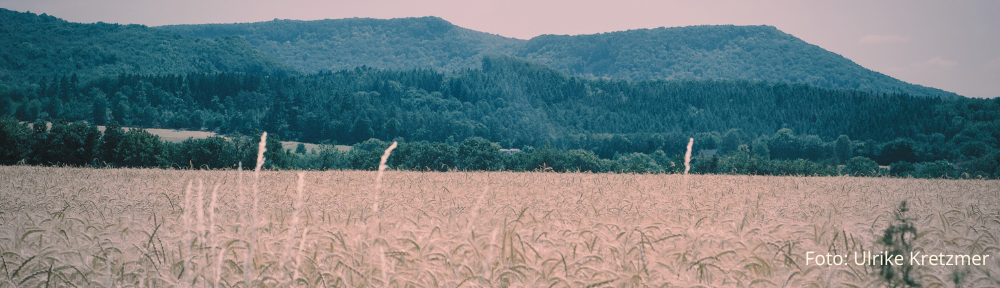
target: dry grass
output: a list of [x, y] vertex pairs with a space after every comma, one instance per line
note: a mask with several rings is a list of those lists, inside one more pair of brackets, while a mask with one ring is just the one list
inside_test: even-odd
[[[900, 201], [908, 199], [920, 234], [916, 247], [928, 253], [996, 255], [984, 266], [918, 266], [924, 287], [952, 286], [953, 274], [963, 274], [963, 287], [1000, 286], [1000, 182], [977, 180], [915, 180], [833, 177], [700, 176], [660, 175], [453, 172], [447, 173], [386, 171], [381, 191], [375, 191], [376, 172], [348, 171], [306, 172], [300, 202], [296, 172], [261, 172], [259, 216], [247, 215], [252, 202], [248, 172], [241, 186], [237, 171], [195, 171], [29, 167], [0, 167], [0, 287], [53, 286], [102, 287], [236, 286], [407, 287], [699, 287], [858, 287], [879, 286], [874, 266], [805, 266], [805, 251], [845, 253], [881, 249], [873, 245]], [[373, 213], [370, 193], [378, 193], [378, 213]]]

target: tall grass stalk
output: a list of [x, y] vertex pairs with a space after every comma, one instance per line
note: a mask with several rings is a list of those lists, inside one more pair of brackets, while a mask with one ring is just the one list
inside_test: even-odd
[[281, 263], [284, 263], [289, 255], [293, 252], [294, 242], [293, 244], [294, 237], [297, 233], [298, 221], [299, 223], [298, 213], [302, 206], [303, 193], [305, 184], [304, 179], [305, 172], [298, 172], [297, 193], [296, 200], [293, 205], [292, 214], [291, 226], [289, 230], [285, 245], [286, 249], [283, 257]]
[[105, 263], [106, 261], [107, 273], [106, 287], [114, 287], [112, 278], [113, 272], [112, 264], [113, 266], [112, 259], [113, 255], [111, 253], [110, 249], [104, 254], [106, 254]]
[[392, 151], [397, 147], [397, 142], [393, 142], [385, 151], [381, 158], [376, 179], [376, 185], [375, 190], [373, 196], [373, 212], [378, 214], [379, 208], [379, 198], [381, 191], [382, 185], [382, 181], [384, 170], [388, 167], [385, 164]]
[[243, 221], [245, 212], [244, 205], [245, 198], [244, 194], [243, 179], [242, 161], [238, 162], [237, 179], [236, 203], [240, 213], [237, 214], [237, 225], [244, 225]]
[[197, 223], [196, 227], [197, 231], [196, 235], [196, 239], [201, 239], [204, 235], [205, 230], [204, 217], [204, 207], [203, 203], [204, 193], [204, 187], [202, 179], [198, 179], [198, 190], [195, 203], [194, 201]]
[[254, 183], [252, 184], [253, 196], [254, 200], [252, 209], [252, 219], [253, 225], [252, 229], [256, 229], [257, 219], [257, 214], [259, 210], [259, 193], [258, 189], [259, 181], [259, 174], [263, 164], [265, 160], [264, 154], [266, 151], [266, 142], [267, 132], [262, 132], [261, 139], [258, 148], [258, 152], [257, 161], [254, 173]]
[[215, 213], [217, 202], [218, 190], [222, 183], [217, 183], [213, 189], [210, 202], [209, 209], [209, 225], [207, 233], [207, 239], [211, 245], [214, 245], [214, 233], [216, 222], [216, 217]]
[[256, 230], [258, 226], [259, 202], [259, 174], [262, 166], [265, 160], [264, 154], [266, 151], [266, 142], [267, 132], [263, 132], [258, 147], [258, 152], [256, 165], [254, 172], [254, 181], [252, 185], [253, 201], [252, 208], [252, 212], [250, 216], [251, 224], [248, 229], [250, 234], [248, 241], [247, 258], [245, 262], [244, 278], [245, 276], [245, 286], [252, 286], [255, 280], [254, 253], [257, 248], [256, 237]]
[[687, 146], [685, 156], [685, 163], [684, 161], [685, 168], [684, 175], [688, 175], [690, 168], [690, 162], [692, 154], [693, 143], [694, 139], [690, 137], [688, 145]]
[[225, 246], [221, 246], [219, 252], [217, 256], [216, 267], [216, 271], [215, 280], [214, 282], [216, 287], [221, 287], [220, 283], [222, 270], [221, 266], [224, 259], [225, 253]]
[[193, 180], [189, 180], [189, 182], [186, 187], [185, 192], [184, 206], [182, 208], [182, 219], [184, 223], [184, 231], [181, 232], [185, 234], [183, 237], [186, 241], [187, 234], [190, 230], [191, 232], [190, 225], [190, 220], [191, 222], [190, 215], [191, 195], [191, 191], [193, 183]]
[[[247, 249], [246, 258], [250, 259], [251, 253], [249, 247], [248, 231], [247, 227], [248, 223], [247, 219], [251, 216], [246, 214], [245, 203], [246, 200], [243, 182], [243, 177], [242, 162], [238, 162], [238, 173], [237, 190], [238, 196], [237, 203], [239, 210], [237, 217], [237, 227], [243, 227], [241, 237], [247, 244]], [[250, 285], [250, 273], [249, 273], [251, 266], [249, 260], [244, 261], [243, 278], [245, 285]]]
[[295, 270], [293, 274], [292, 282], [292, 286], [294, 286], [299, 276], [299, 272], [301, 268], [301, 257], [304, 252], [304, 246], [306, 242], [307, 236], [306, 238], [309, 228], [307, 227], [303, 229], [303, 230], [298, 251], [295, 257]]

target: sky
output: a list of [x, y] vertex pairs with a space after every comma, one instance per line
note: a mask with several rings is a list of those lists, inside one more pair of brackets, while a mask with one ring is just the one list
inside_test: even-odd
[[619, 1], [503, 1], [287, 0], [180, 0], [164, 1], [142, 0], [0, 0], [0, 8], [49, 14], [71, 22], [90, 23], [97, 22], [150, 25], [256, 22], [277, 19], [313, 20], [364, 17], [384, 19], [406, 17], [437, 16], [461, 27], [525, 40], [543, 34], [578, 35], [646, 28], [728, 24], [741, 25], [770, 25], [810, 43], [839, 54], [865, 67], [911, 83], [943, 89], [970, 97], [1000, 97], [1000, 16], [1000, 0], [936, 1], [871, 0], [803, 1], [766, 0], [762, 1], [728, 0], [676, 1], [629, 0]]

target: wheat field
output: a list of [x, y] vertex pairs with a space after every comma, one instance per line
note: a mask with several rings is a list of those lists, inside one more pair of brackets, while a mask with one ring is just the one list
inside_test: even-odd
[[801, 177], [480, 172], [419, 172], [387, 171], [378, 186], [376, 171], [262, 171], [255, 187], [253, 172], [138, 169], [101, 169], [7, 166], [0, 168], [0, 287], [868, 287], [885, 285], [873, 265], [830, 266], [807, 263], [807, 252], [840, 254], [883, 250], [876, 244], [900, 202], [907, 200], [919, 235], [914, 246], [926, 254], [995, 254], [984, 265], [916, 266], [918, 280], [925, 287], [1000, 287], [1000, 182], [983, 180], [931, 180], [839, 177]]

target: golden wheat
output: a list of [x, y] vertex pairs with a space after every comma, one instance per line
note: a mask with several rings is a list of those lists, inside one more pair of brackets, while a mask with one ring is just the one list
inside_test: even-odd
[[[909, 200], [920, 236], [916, 245], [924, 253], [1000, 255], [1000, 182], [981, 180], [927, 180], [878, 178], [733, 176], [668, 175], [453, 172], [446, 173], [386, 171], [380, 189], [373, 188], [377, 172], [351, 171], [298, 172], [261, 171], [254, 179], [256, 215], [246, 215], [239, 171], [187, 171], [144, 169], [91, 169], [15, 166], [0, 169], [0, 287], [51, 286], [102, 287], [586, 287], [707, 287], [813, 287], [878, 286], [875, 267], [860, 265], [830, 266], [806, 265], [806, 252], [842, 253], [881, 249], [875, 245], [900, 200]], [[967, 287], [999, 286], [1000, 264], [995, 256], [984, 266], [918, 266], [919, 280], [926, 286], [951, 286], [956, 274]], [[198, 211], [204, 187], [214, 187], [207, 211]], [[381, 202], [377, 215], [370, 208], [373, 192]], [[197, 231], [206, 212], [209, 226]]]

